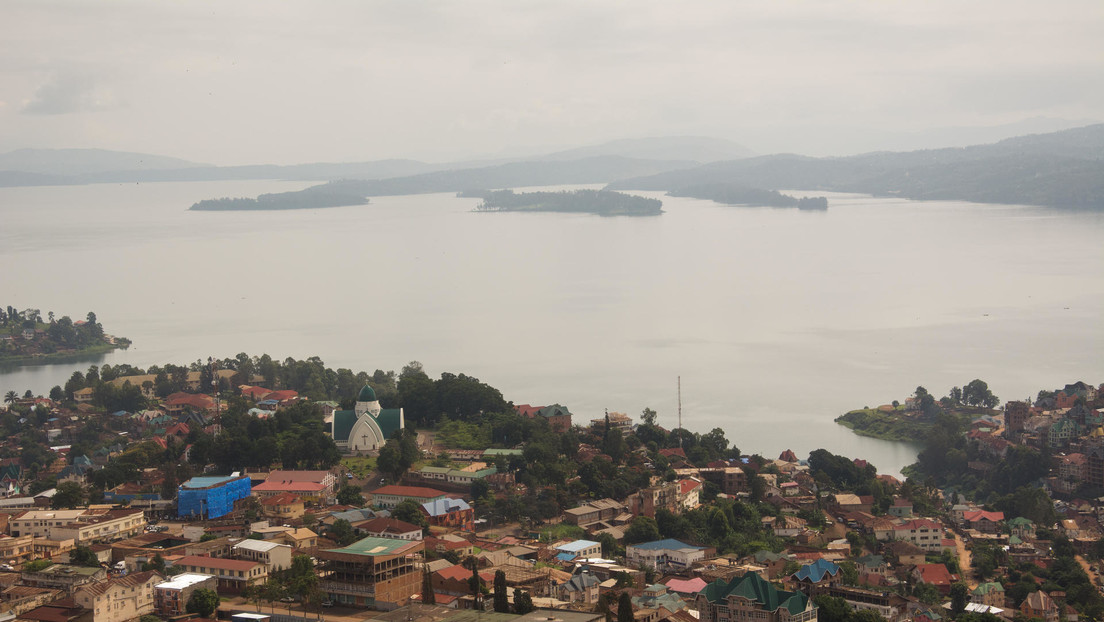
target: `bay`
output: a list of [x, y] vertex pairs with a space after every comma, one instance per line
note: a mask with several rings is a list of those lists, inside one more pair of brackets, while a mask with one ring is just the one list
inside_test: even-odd
[[[581, 423], [615, 410], [635, 415], [651, 406], [665, 427], [677, 426], [677, 382], [681, 376], [683, 425], [698, 432], [720, 427], [739, 449], [774, 457], [789, 447], [801, 457], [818, 448], [870, 460], [883, 472], [895, 474], [915, 459], [915, 446], [858, 437], [832, 420], [848, 409], [903, 400], [920, 384], [938, 396], [979, 377], [1004, 401], [1077, 380], [1104, 381], [1104, 215], [1020, 206], [915, 201], [831, 194], [828, 212], [738, 207], [644, 192], [665, 202], [662, 217], [604, 218], [577, 214], [471, 212], [478, 201], [441, 194], [374, 198], [366, 206], [275, 212], [189, 212], [187, 207], [200, 199], [302, 189], [308, 182], [257, 181], [0, 188], [0, 304], [80, 317], [93, 310], [111, 333], [130, 337], [135, 345], [98, 361], [144, 366], [266, 352], [276, 358], [318, 356], [332, 367], [397, 369], [419, 359], [433, 377], [446, 371], [476, 375], [516, 403], [567, 405]], [[46, 392], [92, 361], [24, 368], [0, 375], [0, 390]]]

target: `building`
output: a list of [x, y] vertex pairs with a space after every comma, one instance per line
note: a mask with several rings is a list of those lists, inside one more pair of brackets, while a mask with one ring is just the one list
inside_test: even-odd
[[493, 466], [475, 469], [470, 468], [458, 469], [452, 468], [426, 466], [412, 473], [432, 485], [439, 485], [437, 482], [463, 487], [470, 487], [475, 480], [483, 480], [491, 475], [497, 473], [497, 468]]
[[240, 594], [243, 588], [254, 583], [264, 583], [268, 576], [267, 566], [261, 562], [190, 555], [181, 558], [173, 562], [173, 567], [181, 567], [186, 573], [210, 575], [216, 578], [216, 590], [221, 594]]
[[204, 518], [211, 519], [220, 517], [232, 512], [235, 501], [251, 496], [251, 482], [248, 476], [232, 475], [228, 476], [194, 477], [178, 487], [178, 517]]
[[1010, 434], [1023, 431], [1027, 420], [1030, 416], [1030, 408], [1027, 403], [1018, 401], [1011, 401], [1006, 403], [1004, 414], [1006, 432]]
[[944, 532], [941, 523], [930, 519], [917, 518], [894, 526], [893, 533], [894, 539], [905, 541], [927, 551], [942, 552]]
[[76, 588], [84, 585], [102, 581], [107, 578], [107, 573], [104, 569], [97, 567], [85, 567], [62, 564], [56, 564], [40, 570], [29, 572], [24, 570], [20, 576], [22, 583], [32, 587], [49, 588], [62, 590], [71, 595]]
[[31, 534], [15, 537], [0, 535], [0, 559], [9, 564], [26, 562], [34, 558], [34, 543], [35, 537]]
[[421, 504], [421, 510], [426, 516], [430, 526], [453, 528], [468, 531], [474, 531], [474, 509], [465, 501], [461, 499], [443, 498]]
[[381, 409], [373, 388], [366, 384], [359, 393], [353, 410], [335, 410], [331, 416], [326, 418], [331, 436], [340, 450], [350, 452], [362, 452], [380, 449], [396, 431], [404, 429], [404, 418], [402, 409]]
[[332, 489], [328, 489], [324, 484], [311, 481], [277, 480], [269, 479], [251, 488], [251, 494], [262, 499], [277, 496], [290, 494], [320, 505], [328, 496], [332, 495]]
[[164, 618], [182, 615], [186, 612], [186, 605], [193, 592], [198, 589], [217, 590], [216, 578], [210, 575], [184, 573], [173, 577], [169, 580], [158, 584], [154, 586], [154, 609], [158, 615]]
[[687, 569], [695, 562], [705, 559], [711, 554], [711, 550], [704, 547], [690, 545], [674, 539], [665, 539], [651, 542], [631, 545], [626, 546], [626, 565], [632, 567], [643, 566], [662, 571]]
[[563, 514], [563, 522], [585, 528], [596, 523], [610, 520], [627, 511], [621, 503], [612, 499], [602, 499], [584, 503], [578, 507], [566, 510]]
[[970, 602], [995, 607], [1003, 608], [1005, 605], [1005, 591], [1002, 584], [998, 582], [986, 582], [978, 585], [971, 593]]
[[800, 592], [790, 592], [779, 590], [765, 580], [756, 572], [749, 572], [740, 577], [727, 581], [719, 579], [708, 585], [699, 593], [694, 601], [702, 622], [737, 622], [751, 620], [759, 620], [765, 622], [815, 622], [817, 618], [817, 609], [806, 595]]
[[367, 536], [405, 540], [422, 540], [422, 528], [404, 521], [390, 518], [379, 517], [359, 524], [356, 527]]
[[562, 561], [570, 561], [574, 559], [582, 559], [601, 558], [602, 552], [600, 543], [588, 540], [577, 540], [572, 542], [555, 547], [555, 550], [560, 552], [556, 557]]
[[231, 554], [237, 559], [257, 562], [265, 564], [270, 574], [274, 571], [290, 568], [294, 548], [288, 545], [268, 540], [262, 540], [244, 539], [231, 547]]
[[1020, 612], [1027, 618], [1036, 618], [1044, 620], [1046, 622], [1057, 622], [1059, 613], [1058, 608], [1054, 601], [1044, 592], [1040, 590], [1030, 593], [1021, 605]]
[[83, 545], [96, 542], [106, 542], [132, 537], [143, 532], [146, 522], [143, 511], [139, 509], [114, 509], [110, 510], [96, 509], [76, 509], [72, 510], [28, 510], [10, 519], [9, 526], [12, 537], [29, 535], [56, 541], [73, 540], [76, 545]]
[[262, 512], [266, 517], [275, 519], [281, 521], [295, 520], [303, 517], [306, 513], [305, 506], [305, 502], [297, 495], [289, 493], [282, 494], [263, 498], [260, 501], [262, 508]]
[[421, 504], [446, 498], [446, 493], [432, 488], [414, 486], [392, 485], [387, 485], [368, 493], [368, 500], [371, 505], [378, 508], [390, 509], [409, 499]]
[[342, 548], [317, 551], [316, 556], [319, 561], [318, 572], [321, 579], [319, 587], [335, 603], [360, 607], [372, 607], [389, 610], [408, 604], [413, 596], [421, 591], [422, 576], [419, 566], [425, 545], [423, 540], [410, 541], [386, 538], [368, 537]]
[[163, 576], [153, 570], [131, 574], [121, 577], [79, 587], [74, 590], [73, 599], [76, 603], [93, 612], [93, 622], [125, 622], [154, 612], [154, 586], [163, 581]]
[[572, 413], [564, 406], [557, 404], [541, 407], [535, 407], [527, 404], [523, 404], [515, 407], [516, 412], [525, 417], [531, 419], [543, 418], [547, 421], [551, 430], [555, 432], [562, 433], [570, 430], [572, 423]]

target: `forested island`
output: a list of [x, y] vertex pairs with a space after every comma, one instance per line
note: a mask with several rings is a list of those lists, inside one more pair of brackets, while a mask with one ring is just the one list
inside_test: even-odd
[[940, 415], [946, 415], [965, 423], [987, 414], [999, 404], [999, 400], [988, 387], [987, 383], [976, 378], [962, 387], [952, 387], [947, 396], [937, 399], [922, 386], [918, 386], [914, 394], [902, 404], [895, 400], [893, 403], [872, 408], [866, 407], [850, 411], [836, 418], [837, 423], [849, 428], [859, 435], [893, 441], [924, 442], [933, 430]]
[[0, 309], [0, 365], [17, 365], [29, 362], [45, 361], [74, 356], [105, 353], [116, 348], [127, 348], [131, 343], [128, 339], [106, 335], [94, 312], [88, 312], [85, 319], [74, 321], [68, 316], [56, 317], [53, 311], [49, 311], [45, 322], [39, 309], [18, 310], [10, 305]]
[[488, 212], [526, 211], [537, 212], [585, 213], [603, 216], [656, 216], [662, 213], [662, 204], [661, 200], [602, 190], [581, 190], [554, 192], [539, 192], [517, 193], [508, 189], [495, 191], [467, 191], [457, 194], [463, 197], [480, 197], [484, 200], [475, 211]]
[[730, 183], [708, 183], [687, 186], [672, 190], [666, 193], [670, 196], [706, 199], [725, 204], [778, 207], [794, 207], [804, 210], [826, 210], [828, 206], [827, 197], [813, 197], [799, 198], [781, 193], [776, 190], [769, 190]]
[[202, 200], [192, 205], [189, 210], [200, 211], [260, 211], [306, 209], [363, 205], [370, 202], [366, 197], [355, 193], [334, 191], [326, 186], [317, 186], [300, 191], [292, 192], [263, 194], [254, 199], [250, 198], [225, 198]]

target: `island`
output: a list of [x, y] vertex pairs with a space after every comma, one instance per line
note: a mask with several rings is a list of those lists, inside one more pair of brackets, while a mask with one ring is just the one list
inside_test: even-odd
[[320, 186], [292, 192], [262, 194], [255, 198], [223, 198], [202, 200], [192, 205], [189, 209], [195, 211], [263, 211], [307, 209], [350, 206], [368, 204], [369, 200], [365, 196], [355, 193], [335, 191], [325, 186]]
[[584, 213], [605, 216], [659, 216], [662, 212], [662, 201], [623, 193], [603, 190], [582, 190], [551, 192], [538, 192], [516, 193], [510, 189], [493, 191], [466, 191], [458, 193], [458, 197], [478, 197], [484, 200], [475, 210], [481, 212], [541, 212]]
[[799, 198], [781, 193], [776, 190], [768, 190], [730, 183], [707, 183], [686, 186], [667, 192], [668, 196], [708, 199], [722, 204], [777, 207], [795, 207], [802, 210], [828, 210], [827, 197], [811, 197]]
[[74, 321], [68, 316], [56, 318], [54, 312], [49, 311], [45, 323], [39, 309], [18, 310], [10, 305], [0, 310], [0, 366], [16, 366], [33, 362], [48, 362], [66, 358], [106, 353], [117, 348], [127, 348], [132, 342], [128, 339], [106, 334], [95, 313], [89, 312], [83, 320]]

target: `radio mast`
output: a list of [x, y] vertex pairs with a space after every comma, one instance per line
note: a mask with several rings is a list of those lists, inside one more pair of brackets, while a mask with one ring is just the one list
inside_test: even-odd
[[679, 447], [682, 448], [683, 446], [682, 420], [681, 397], [681, 376], [677, 376], [678, 416], [679, 440]]

